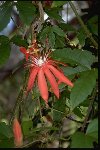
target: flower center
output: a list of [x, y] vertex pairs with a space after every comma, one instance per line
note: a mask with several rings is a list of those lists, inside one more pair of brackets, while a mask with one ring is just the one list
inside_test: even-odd
[[42, 57], [40, 57], [37, 62], [37, 65], [40, 66], [41, 66], [45, 63], [46, 59], [45, 56], [42, 60]]

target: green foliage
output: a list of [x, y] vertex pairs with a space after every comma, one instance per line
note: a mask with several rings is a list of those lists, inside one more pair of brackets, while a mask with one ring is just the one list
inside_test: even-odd
[[10, 50], [11, 50], [9, 38], [3, 35], [1, 35], [0, 38], [0, 65], [4, 64], [8, 59], [10, 54]]
[[46, 14], [51, 18], [56, 20], [60, 22], [64, 20], [62, 18], [59, 14], [59, 10], [61, 10], [57, 8], [54, 8], [50, 9], [45, 9]]
[[68, 67], [62, 67], [62, 69], [65, 75], [69, 76], [72, 75], [78, 74], [84, 71], [88, 70], [88, 68], [82, 66], [78, 66], [74, 68], [72, 67], [66, 66]]
[[72, 89], [70, 97], [70, 101], [72, 109], [74, 109], [76, 107], [87, 98], [88, 95], [90, 95], [96, 83], [97, 74], [97, 70], [92, 69], [92, 70], [87, 71], [82, 73], [80, 78], [77, 80], [76, 81], [73, 88]]
[[12, 7], [12, 3], [10, 2], [6, 2], [0, 6], [0, 31], [4, 29], [10, 21], [11, 13]]
[[[7, 138], [11, 138], [13, 136], [11, 128], [7, 125], [5, 124], [7, 123], [1, 122], [0, 125], [0, 134], [6, 136]], [[1, 136], [0, 135], [0, 137], [1, 137]]]
[[65, 45], [63, 41], [64, 39], [61, 38], [65, 37], [65, 34], [62, 29], [57, 26], [46, 26], [41, 32], [39, 37], [41, 42], [45, 43], [46, 39], [47, 38], [48, 38], [51, 49], [52, 48], [56, 45], [54, 44], [59, 45], [58, 43], [60, 43], [60, 47], [62, 44], [64, 46]]
[[22, 1], [18, 1], [17, 6], [17, 8], [19, 12], [20, 17], [24, 24], [28, 25], [32, 22], [36, 15], [35, 12], [36, 14], [36, 9], [34, 5], [33, 5], [31, 1], [24, 1], [26, 2]]
[[9, 139], [4, 139], [0, 141], [0, 148], [10, 148], [14, 147], [14, 143], [13, 138]]
[[88, 20], [87, 24], [89, 28], [92, 33], [98, 36], [98, 16], [97, 15], [93, 17]]
[[77, 35], [79, 42], [79, 44], [83, 47], [85, 44], [85, 39], [87, 38], [85, 33], [83, 29], [81, 28], [78, 33]]
[[41, 42], [45, 42], [46, 38], [47, 38], [50, 31], [50, 27], [48, 26], [46, 26], [41, 32], [39, 37]]
[[52, 28], [53, 32], [57, 34], [62, 37], [65, 37], [65, 34], [62, 29], [57, 26], [53, 26]]
[[6, 148], [13, 147], [14, 146], [13, 135], [11, 127], [5, 124], [7, 123], [3, 122], [0, 122], [0, 148]]
[[95, 60], [95, 56], [93, 55], [92, 54], [92, 53], [86, 50], [82, 50], [78, 49], [71, 50], [71, 48], [66, 48], [62, 49], [59, 49], [55, 50], [52, 54], [52, 56], [54, 59], [68, 63], [72, 63], [82, 65], [84, 67], [88, 67], [86, 68], [90, 69], [92, 64]]
[[65, 45], [65, 41], [64, 37], [62, 37], [56, 34], [56, 36], [55, 46], [56, 50], [58, 48], [63, 48]]
[[48, 38], [49, 38], [50, 47], [53, 48], [55, 44], [55, 35], [51, 29], [51, 33], [50, 31]]
[[[66, 91], [64, 91], [61, 96], [59, 100], [57, 98], [53, 106], [53, 121], [58, 122], [60, 122], [64, 116], [66, 105], [65, 106], [66, 102], [66, 97], [65, 99], [66, 95]], [[57, 110], [59, 111], [56, 111]]]
[[51, 8], [52, 6], [52, 8], [55, 7], [59, 7], [67, 3], [67, 1], [53, 1]]
[[98, 119], [97, 118], [95, 119], [90, 122], [86, 131], [86, 135], [87, 135], [96, 139], [98, 139]]
[[23, 46], [27, 48], [28, 46], [28, 44], [26, 40], [21, 38], [23, 37], [19, 35], [16, 35], [12, 38], [11, 38], [10, 42], [12, 42], [16, 45], [21, 46]]
[[22, 127], [24, 136], [25, 136], [29, 135], [32, 130], [33, 126], [32, 120], [27, 120], [29, 121], [23, 121], [22, 123]]
[[75, 132], [72, 136], [71, 140], [72, 140], [71, 144], [71, 148], [93, 148], [93, 141], [95, 141], [94, 138], [93, 138], [89, 136], [84, 134], [85, 133], [79, 132]]
[[70, 31], [76, 32], [76, 30], [72, 25], [63, 23], [60, 23], [59, 26], [64, 30], [69, 32]]

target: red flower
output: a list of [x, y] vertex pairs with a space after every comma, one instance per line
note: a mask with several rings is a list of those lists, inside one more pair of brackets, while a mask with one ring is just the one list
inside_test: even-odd
[[23, 137], [21, 127], [16, 117], [13, 122], [13, 127], [14, 141], [16, 146], [21, 146], [22, 145]]
[[[28, 65], [30, 68], [30, 74], [28, 82], [27, 91], [28, 93], [33, 87], [36, 79], [37, 77], [38, 82], [38, 86], [40, 91], [41, 97], [46, 101], [44, 102], [48, 102], [48, 91], [47, 80], [48, 80], [51, 86], [52, 90], [57, 97], [58, 99], [59, 97], [59, 91], [58, 84], [62, 82], [72, 87], [73, 87], [73, 83], [63, 74], [62, 70], [58, 67], [57, 63], [62, 64], [64, 64], [57, 61], [53, 60], [48, 57], [49, 53], [46, 55], [37, 55], [37, 56], [32, 53], [29, 53], [29, 57], [30, 57]], [[26, 56], [27, 58], [27, 55], [28, 54], [24, 53]]]
[[36, 40], [33, 40], [32, 44], [29, 46], [28, 47], [27, 51], [25, 47], [20, 47], [20, 51], [25, 55], [26, 61], [27, 61], [31, 53], [32, 54], [37, 53], [39, 51], [38, 46], [36, 42]]

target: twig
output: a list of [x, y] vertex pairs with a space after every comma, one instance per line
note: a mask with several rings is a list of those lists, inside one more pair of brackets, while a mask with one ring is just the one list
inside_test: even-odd
[[12, 16], [11, 17], [11, 18], [14, 23], [19, 30], [20, 27], [20, 25], [19, 27]]
[[98, 50], [98, 44], [94, 39], [92, 36], [92, 35], [88, 29], [79, 15], [73, 3], [74, 2], [68, 1], [70, 5], [76, 16], [79, 22], [87, 35], [90, 39], [91, 41]]
[[95, 98], [97, 91], [97, 86], [96, 86], [93, 91], [93, 92], [90, 102], [87, 112], [87, 114], [84, 120], [84, 122], [82, 126], [81, 131], [83, 132], [86, 125], [88, 121], [89, 116], [91, 112], [92, 108]]
[[39, 6], [40, 17], [41, 25], [44, 21], [44, 12], [41, 2], [39, 0], [38, 6]]
[[22, 146], [19, 148], [24, 148], [28, 147], [37, 142], [41, 142], [42, 144], [42, 141], [40, 140], [36, 140], [34, 141], [33, 141]]

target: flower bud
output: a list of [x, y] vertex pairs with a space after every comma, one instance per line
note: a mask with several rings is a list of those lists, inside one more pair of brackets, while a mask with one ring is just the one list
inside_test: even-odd
[[14, 142], [17, 147], [21, 146], [23, 143], [23, 136], [20, 123], [18, 121], [16, 117], [13, 121], [13, 130], [14, 138]]

